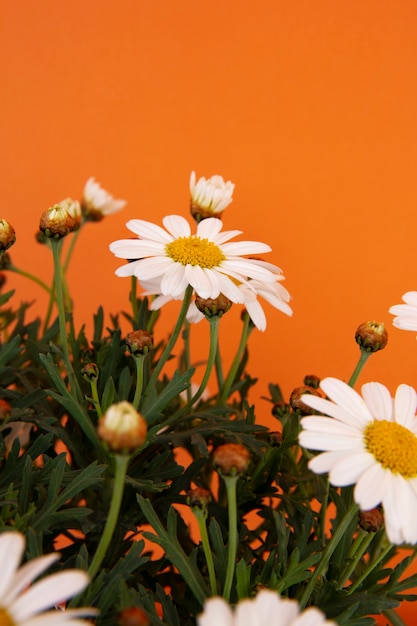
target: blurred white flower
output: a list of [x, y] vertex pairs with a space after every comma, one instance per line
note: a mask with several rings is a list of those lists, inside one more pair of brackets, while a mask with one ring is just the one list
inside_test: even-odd
[[408, 291], [402, 297], [404, 304], [393, 305], [389, 310], [390, 313], [396, 316], [393, 320], [393, 325], [399, 329], [417, 332], [417, 291]]
[[107, 216], [120, 210], [126, 205], [126, 201], [121, 199], [116, 199], [97, 182], [95, 181], [94, 177], [90, 177], [87, 181], [84, 188], [81, 204], [82, 209], [85, 219], [92, 221], [98, 221]]
[[335, 622], [327, 620], [324, 614], [315, 607], [310, 607], [302, 612], [297, 601], [281, 597], [278, 593], [271, 590], [261, 590], [254, 599], [241, 599], [233, 610], [225, 600], [219, 597], [209, 598], [205, 603], [203, 613], [197, 617], [197, 626], [336, 626]]
[[197, 218], [197, 221], [209, 217], [219, 217], [224, 210], [232, 201], [232, 197], [235, 185], [230, 181], [225, 182], [221, 176], [215, 175], [206, 180], [203, 176], [197, 182], [194, 170], [190, 175], [191, 210], [191, 214]]
[[[60, 557], [57, 553], [48, 554], [34, 559], [19, 567], [25, 548], [25, 537], [20, 533], [13, 531], [7, 531], [0, 534], [0, 624], [8, 626], [58, 626], [63, 623], [72, 626], [87, 626], [83, 616], [94, 616], [98, 613], [96, 609], [88, 607], [64, 610], [53, 608], [78, 594], [87, 586], [89, 579], [85, 571], [72, 569], [64, 570], [45, 577], [32, 585], [31, 583]], [[47, 608], [52, 610], [44, 612]]]

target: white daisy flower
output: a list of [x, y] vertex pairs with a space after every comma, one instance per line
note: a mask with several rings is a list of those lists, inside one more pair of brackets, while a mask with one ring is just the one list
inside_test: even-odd
[[89, 581], [87, 573], [81, 570], [64, 570], [46, 577], [31, 585], [31, 582], [41, 574], [54, 562], [60, 557], [57, 553], [48, 554], [34, 559], [19, 567], [25, 548], [25, 539], [22, 534], [12, 531], [8, 531], [0, 534], [0, 624], [7, 626], [57, 626], [64, 623], [70, 626], [85, 626], [88, 622], [81, 618], [86, 615], [91, 616], [97, 615], [97, 610], [91, 607], [63, 610], [54, 608], [49, 611], [44, 611], [56, 606], [81, 592], [87, 585]]
[[234, 610], [230, 606], [225, 600], [219, 597], [209, 598], [205, 603], [203, 613], [197, 617], [197, 626], [317, 626], [336, 626], [335, 622], [327, 620], [324, 614], [317, 607], [310, 607], [301, 612], [297, 601], [281, 597], [278, 593], [271, 590], [261, 590], [254, 599], [244, 599], [238, 602]]
[[417, 291], [409, 291], [402, 296], [404, 303], [392, 306], [389, 310], [390, 313], [396, 316], [393, 320], [393, 325], [398, 328], [404, 330], [417, 331]]
[[203, 176], [196, 183], [196, 175], [193, 170], [190, 177], [191, 209], [191, 214], [199, 219], [203, 219], [215, 216], [219, 216], [232, 201], [232, 197], [235, 185], [230, 181], [225, 182], [221, 175], [215, 175], [206, 180]]
[[361, 510], [369, 510], [383, 504], [385, 523], [388, 539], [394, 544], [417, 543], [417, 422], [416, 413], [417, 397], [414, 389], [406, 384], [399, 385], [394, 401], [385, 385], [375, 382], [368, 383], [362, 386], [362, 397], [347, 384], [335, 378], [326, 378], [319, 384], [330, 400], [306, 394], [302, 396], [302, 402], [317, 411], [331, 417], [307, 416], [301, 420], [302, 431], [299, 436], [300, 445], [308, 449], [324, 451], [309, 462], [310, 469], [317, 474], [329, 472], [330, 484], [341, 487], [355, 484], [354, 498]]
[[94, 177], [90, 177], [87, 181], [84, 188], [81, 204], [85, 218], [91, 221], [98, 221], [107, 216], [120, 210], [126, 205], [126, 201], [121, 199], [116, 199], [97, 182], [95, 181]]
[[170, 215], [162, 219], [166, 230], [150, 222], [138, 219], [130, 220], [126, 226], [139, 237], [116, 241], [109, 245], [116, 257], [132, 260], [115, 271], [118, 276], [135, 276], [141, 281], [155, 281], [160, 294], [176, 299], [181, 298], [189, 285], [203, 298], [216, 298], [221, 293], [231, 301], [237, 303], [244, 303], [244, 295], [238, 285], [242, 283], [247, 283], [247, 279], [259, 280], [266, 283], [276, 282], [276, 276], [270, 269], [248, 258], [241, 256], [268, 252], [272, 249], [264, 243], [252, 241], [229, 242], [229, 240], [242, 232], [237, 230], [221, 232], [223, 222], [215, 217], [203, 220], [198, 224], [196, 234], [192, 234], [188, 223], [182, 216]]

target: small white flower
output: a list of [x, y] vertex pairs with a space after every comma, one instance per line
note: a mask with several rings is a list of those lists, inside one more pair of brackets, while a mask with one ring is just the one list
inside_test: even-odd
[[232, 201], [232, 197], [235, 185], [230, 181], [225, 182], [221, 176], [215, 175], [206, 180], [203, 176], [196, 183], [196, 175], [193, 170], [190, 177], [191, 209], [191, 214], [204, 219], [208, 217], [219, 216]]
[[[81, 618], [86, 615], [91, 616], [97, 615], [97, 610], [91, 607], [63, 610], [53, 608], [81, 592], [87, 585], [89, 581], [87, 573], [81, 570], [67, 569], [48, 576], [31, 585], [32, 581], [45, 571], [53, 563], [60, 557], [57, 553], [48, 554], [34, 559], [19, 567], [25, 548], [25, 539], [22, 534], [12, 531], [8, 531], [0, 534], [0, 623], [9, 626], [58, 626], [62, 624], [69, 624], [73, 626], [85, 626], [88, 622]], [[47, 608], [52, 610], [44, 612]]]
[[390, 313], [396, 316], [393, 320], [393, 325], [399, 329], [417, 332], [417, 291], [409, 291], [402, 296], [404, 304], [393, 305], [389, 310]]
[[92, 221], [98, 221], [104, 217], [121, 210], [126, 205], [126, 201], [121, 199], [116, 199], [97, 182], [95, 181], [94, 177], [90, 177], [87, 181], [84, 188], [81, 204], [83, 212], [86, 218]]
[[118, 276], [135, 276], [141, 281], [152, 281], [158, 293], [174, 299], [181, 299], [189, 285], [203, 298], [216, 298], [221, 293], [233, 302], [244, 303], [245, 297], [238, 285], [251, 279], [267, 283], [276, 281], [276, 274], [266, 265], [242, 256], [268, 252], [272, 249], [264, 243], [253, 241], [230, 242], [229, 240], [242, 232], [237, 230], [221, 232], [223, 222], [216, 218], [209, 218], [199, 222], [196, 234], [192, 234], [188, 223], [182, 216], [170, 215], [163, 219], [164, 229], [150, 222], [136, 219], [128, 221], [127, 226], [139, 238], [114, 241], [109, 248], [117, 257], [132, 261], [116, 270]]
[[219, 597], [209, 598], [205, 603], [203, 613], [198, 616], [197, 621], [198, 626], [336, 626], [335, 622], [327, 620], [324, 614], [315, 607], [310, 607], [301, 612], [297, 601], [281, 597], [278, 593], [271, 590], [261, 590], [254, 599], [246, 599], [239, 601], [234, 610], [229, 605], [225, 600]]
[[392, 544], [417, 543], [417, 423], [416, 412], [417, 398], [415, 390], [404, 383], [398, 387], [394, 401], [385, 385], [375, 382], [368, 383], [362, 386], [362, 397], [347, 384], [335, 378], [326, 378], [319, 384], [330, 400], [306, 394], [301, 397], [304, 404], [330, 417], [308, 416], [301, 420], [302, 431], [299, 436], [299, 443], [307, 449], [324, 451], [308, 462], [310, 469], [317, 474], [329, 472], [330, 484], [341, 487], [355, 484], [354, 498], [361, 510], [370, 510], [382, 503], [387, 535]]

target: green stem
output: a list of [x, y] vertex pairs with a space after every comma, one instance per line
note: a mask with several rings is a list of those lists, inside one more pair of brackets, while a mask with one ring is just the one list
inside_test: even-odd
[[247, 313], [245, 316], [240, 342], [234, 359], [218, 398], [218, 404], [224, 404], [228, 397], [245, 350], [249, 333], [250, 323], [250, 318]]
[[209, 540], [206, 523], [207, 513], [207, 509], [201, 509], [195, 506], [192, 510], [197, 520], [200, 532], [202, 545], [206, 560], [208, 570], [211, 593], [212, 597], [217, 595], [217, 585], [213, 557]]
[[136, 385], [134, 398], [132, 403], [137, 410], [139, 407], [143, 389], [144, 371], [144, 362], [147, 355], [138, 355], [134, 357], [136, 369]]
[[237, 530], [237, 514], [236, 487], [239, 476], [222, 476], [225, 482], [228, 504], [228, 520], [229, 528], [228, 545], [227, 564], [226, 575], [223, 593], [223, 597], [227, 602], [229, 601], [235, 570], [238, 539]]
[[181, 331], [191, 300], [193, 289], [189, 284], [186, 289], [179, 316], [173, 331], [167, 344], [148, 382], [144, 395], [147, 396], [150, 391], [156, 384], [158, 377], [169, 357]]
[[206, 388], [214, 365], [218, 342], [218, 334], [220, 318], [217, 317], [210, 319], [210, 342], [209, 353], [206, 365], [206, 369], [202, 381], [198, 390], [184, 408], [184, 410], [187, 410], [195, 404], [200, 398]]
[[69, 265], [70, 260], [72, 256], [75, 246], [77, 240], [79, 236], [83, 223], [82, 223], [78, 229], [72, 232], [72, 234], [63, 266], [63, 272], [66, 273]]
[[103, 414], [99, 397], [98, 393], [97, 378], [91, 378], [90, 381], [90, 385], [94, 404], [97, 414], [98, 418], [102, 417]]
[[131, 289], [129, 298], [131, 303], [132, 311], [133, 327], [135, 330], [138, 329], [138, 322], [139, 314], [137, 298], [137, 279], [134, 275], [131, 278]]
[[337, 589], [342, 589], [346, 583], [351, 577], [352, 574], [355, 570], [357, 565], [367, 550], [375, 535], [375, 532], [367, 532], [361, 529], [354, 541], [346, 560], [347, 562], [339, 578], [339, 583]]
[[388, 618], [392, 625], [393, 626], [407, 626], [406, 624], [396, 612], [392, 609], [386, 609], [382, 611], [383, 615]]
[[[184, 347], [183, 356], [183, 367], [184, 371], [188, 371], [191, 367], [190, 334], [190, 323], [185, 320], [182, 335]], [[190, 383], [186, 390], [187, 396], [187, 406], [189, 403], [191, 407], [192, 388]]]
[[361, 371], [368, 359], [372, 352], [366, 352], [362, 350], [361, 351], [359, 360], [351, 377], [348, 383], [349, 386], [354, 387], [355, 384], [358, 378]]
[[223, 388], [224, 382], [223, 366], [220, 351], [220, 345], [218, 345], [216, 350], [215, 367], [216, 374], [218, 387], [219, 390]]
[[351, 595], [362, 583], [372, 572], [387, 555], [393, 547], [389, 542], [385, 547], [376, 559], [369, 563], [367, 567], [353, 584], [346, 590], [346, 595]]
[[300, 601], [300, 605], [303, 610], [305, 608], [314, 590], [314, 588], [318, 580], [326, 571], [331, 557], [347, 529], [358, 511], [358, 507], [356, 503], [353, 503], [347, 511], [323, 552], [322, 557], [311, 577]]
[[90, 578], [93, 579], [98, 571], [102, 563], [113, 536], [114, 531], [118, 519], [124, 488], [125, 479], [130, 456], [117, 454], [114, 456], [115, 462], [115, 473], [112, 497], [109, 511], [105, 526], [98, 546], [88, 571]]
[[12, 271], [18, 274], [31, 280], [37, 284], [50, 294], [51, 294], [51, 288], [45, 283], [40, 279], [34, 275], [30, 273], [20, 269], [17, 267], [13, 265], [9, 265], [6, 270]]

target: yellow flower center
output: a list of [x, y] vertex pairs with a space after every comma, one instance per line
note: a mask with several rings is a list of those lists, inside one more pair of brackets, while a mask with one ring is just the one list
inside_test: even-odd
[[376, 420], [367, 426], [364, 432], [366, 446], [368, 450], [382, 466], [396, 474], [400, 474], [405, 478], [417, 477], [417, 437], [407, 428], [395, 422], [391, 422], [384, 420]]
[[191, 265], [209, 269], [219, 265], [226, 257], [218, 246], [211, 241], [195, 236], [190, 236], [186, 237], [181, 237], [167, 244], [165, 248], [167, 255], [175, 261], [184, 265]]
[[0, 626], [15, 626], [15, 622], [13, 621], [8, 612], [4, 609], [0, 609]]

